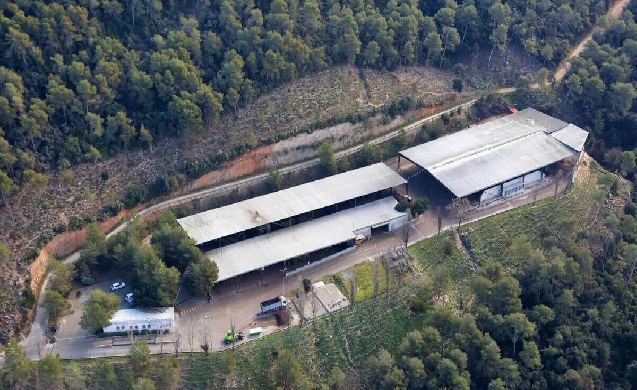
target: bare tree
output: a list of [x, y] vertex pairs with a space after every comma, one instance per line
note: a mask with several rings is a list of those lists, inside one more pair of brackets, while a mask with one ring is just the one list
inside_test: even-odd
[[177, 327], [172, 334], [173, 346], [174, 346], [175, 356], [179, 356], [180, 348], [180, 338], [181, 333], [179, 329]]
[[200, 346], [202, 350], [206, 353], [208, 353], [212, 342], [212, 328], [208, 326], [207, 322], [212, 317], [206, 316], [201, 320], [202, 324], [202, 331], [200, 335]]
[[159, 334], [158, 333], [160, 345], [160, 355], [163, 355], [163, 337], [164, 333], [162, 328], [160, 323], [160, 325], [157, 330]]
[[[311, 301], [312, 309], [312, 313], [313, 319], [316, 319], [318, 304], [316, 295], [314, 291], [312, 291], [312, 303]], [[315, 321], [314, 321], [313, 322], [314, 327], [316, 323]]]
[[[390, 268], [391, 254], [387, 252], [384, 252], [381, 258], [383, 262], [385, 270], [386, 287], [386, 291], [389, 291], [390, 287]], [[387, 294], [388, 299], [389, 298], [389, 294]]]
[[374, 297], [377, 297], [379, 292], [380, 274], [379, 265], [380, 265], [379, 261], [375, 260], [372, 265], [373, 267], [373, 271], [374, 291]]
[[187, 338], [189, 345], [191, 354], [193, 351], [194, 335], [193, 328], [193, 324], [191, 319], [189, 317], [188, 322], [188, 329]]
[[226, 310], [230, 323], [230, 330], [232, 334], [232, 348], [234, 351], [236, 341], [236, 337], [235, 320], [231, 309], [228, 307]]
[[411, 226], [412, 217], [411, 216], [411, 209], [407, 207], [406, 211], [407, 215], [407, 220], [405, 224], [401, 227], [400, 232], [400, 238], [403, 243], [404, 243], [405, 247], [407, 247], [409, 242]]
[[350, 289], [350, 304], [352, 307], [353, 308], [355, 303], [356, 293], [356, 283], [354, 278], [350, 278], [352, 279], [349, 279]]
[[305, 307], [307, 298], [307, 294], [306, 294], [304, 289], [300, 289], [300, 290], [297, 294], [297, 298], [295, 301], [295, 303], [300, 313], [300, 318], [301, 324], [303, 324], [305, 320]]
[[353, 308], [355, 301], [354, 303], [356, 291], [356, 287], [353, 270], [349, 268], [342, 272], [342, 273], [345, 278], [348, 282], [349, 286], [349, 293], [350, 307]]
[[462, 222], [464, 222], [466, 218], [465, 214], [471, 204], [467, 198], [455, 198], [446, 208], [451, 212], [458, 224], [458, 228], [460, 227]]
[[560, 169], [556, 170], [554, 185], [555, 183], [554, 196], [557, 196], [557, 191], [558, 193], [560, 179], [561, 179], [563, 175], [563, 171]]
[[442, 211], [439, 205], [436, 210], [438, 232], [439, 235], [442, 229]]

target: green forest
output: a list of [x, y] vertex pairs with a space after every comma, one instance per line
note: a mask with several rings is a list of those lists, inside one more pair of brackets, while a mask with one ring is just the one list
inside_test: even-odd
[[399, 66], [418, 64], [445, 67], [458, 60], [483, 51], [489, 52], [488, 62], [512, 45], [550, 66], [560, 62], [577, 38], [589, 31], [608, 6], [608, 1], [578, 0], [572, 2], [479, 0], [453, 1], [276, 0], [269, 2], [245, 0], [201, 1], [120, 0], [47, 2], [24, 0], [0, 3], [0, 36], [4, 37], [0, 68], [0, 191], [4, 198], [26, 183], [41, 188], [47, 181], [41, 174], [51, 169], [64, 169], [81, 161], [94, 161], [122, 150], [139, 147], [152, 148], [153, 142], [167, 136], [193, 135], [220, 121], [224, 112], [231, 112], [272, 88], [300, 76], [341, 64], [392, 70]]
[[[175, 353], [170, 345], [161, 356], [151, 356], [144, 342], [134, 343], [129, 357], [65, 362], [52, 354], [35, 363], [28, 360], [22, 348], [13, 341], [6, 347], [6, 364], [0, 375], [5, 388], [53, 388], [192, 389], [219, 388], [348, 389], [352, 388], [391, 389], [591, 389], [596, 388], [625, 389], [637, 387], [637, 333], [635, 326], [637, 303], [634, 292], [637, 281], [637, 210], [631, 184], [602, 169], [594, 160], [586, 160], [575, 184], [567, 193], [552, 197], [461, 227], [459, 233], [467, 252], [458, 248], [453, 232], [446, 232], [409, 247], [424, 274], [415, 273], [402, 284], [393, 279], [385, 290], [357, 300], [351, 308], [301, 326], [297, 326], [220, 353]], [[104, 261], [116, 261], [118, 241], [131, 248], [137, 227], [130, 236], [111, 241], [92, 240], [103, 245]], [[169, 223], [160, 228], [169, 236]], [[88, 262], [92, 255], [87, 251], [83, 255]]]
[[636, 94], [634, 84], [637, 79], [637, 2], [632, 0], [620, 18], [608, 22], [606, 30], [603, 34], [595, 34], [580, 56], [571, 59], [571, 66], [562, 83], [556, 88], [538, 90], [524, 89], [528, 84], [522, 85], [522, 89], [514, 100], [522, 107], [531, 106], [587, 129], [591, 131], [591, 139], [586, 148], [588, 152], [607, 168], [632, 179], [635, 166], [635, 155], [634, 151], [637, 147], [637, 108], [633, 104]]
[[[637, 259], [637, 98], [637, 1], [633, 0], [618, 20], [600, 18], [609, 7], [609, 1], [579, 0], [464, 0], [343, 0], [204, 1], [70, 0], [61, 2], [21, 0], [13, 2], [0, 1], [0, 32], [4, 44], [0, 61], [0, 194], [4, 199], [23, 186], [46, 187], [47, 173], [134, 149], [149, 148], [165, 137], [184, 138], [203, 133], [261, 95], [296, 78], [343, 64], [389, 71], [411, 64], [447, 68], [483, 53], [487, 69], [493, 57], [515, 48], [550, 69], [562, 61], [574, 43], [597, 24], [604, 27], [572, 62], [561, 84], [533, 85], [538, 80], [520, 79], [512, 96], [489, 99], [523, 108], [528, 105], [592, 132], [585, 150], [599, 162], [585, 160], [582, 176], [568, 192], [457, 229], [462, 251], [453, 232], [444, 233], [410, 247], [417, 270], [403, 285], [393, 280], [382, 293], [354, 302], [351, 308], [314, 322], [292, 328], [221, 353], [184, 354], [167, 351], [153, 358], [144, 342], [134, 343], [129, 357], [66, 362], [51, 354], [33, 363], [14, 340], [5, 345], [5, 365], [0, 371], [0, 388], [83, 388], [162, 389], [186, 388], [381, 389], [637, 389], [637, 301], [635, 294]], [[89, 285], [96, 274], [110, 269], [130, 270], [136, 298], [145, 305], [171, 305], [181, 283], [196, 296], [209, 294], [219, 272], [175, 224], [175, 216], [166, 212], [151, 227], [138, 221], [108, 241], [94, 223], [88, 225], [88, 238], [74, 267], [53, 263], [54, 278], [42, 306], [53, 319], [67, 313], [72, 278]], [[368, 144], [355, 159], [336, 161], [329, 143], [320, 150], [324, 169], [330, 173], [382, 159], [383, 149]], [[108, 296], [93, 296], [83, 326], [98, 333], [117, 306]], [[149, 194], [143, 185], [132, 185], [124, 198], [126, 208], [144, 201]], [[420, 139], [434, 138], [447, 132], [442, 120], [424, 127]], [[271, 186], [279, 189], [281, 178], [271, 171]], [[140, 243], [153, 230], [150, 247]]]

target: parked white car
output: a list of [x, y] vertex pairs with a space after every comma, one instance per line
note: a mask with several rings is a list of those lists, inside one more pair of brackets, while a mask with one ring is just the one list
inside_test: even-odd
[[112, 284], [110, 289], [112, 290], [110, 291], [115, 291], [121, 289], [125, 287], [125, 283], [123, 282], [116, 282]]

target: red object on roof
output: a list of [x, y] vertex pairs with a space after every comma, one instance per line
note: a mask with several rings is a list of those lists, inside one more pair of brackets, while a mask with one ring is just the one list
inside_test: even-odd
[[512, 107], [509, 109], [509, 112], [512, 114], [519, 112], [518, 111], [516, 108]]

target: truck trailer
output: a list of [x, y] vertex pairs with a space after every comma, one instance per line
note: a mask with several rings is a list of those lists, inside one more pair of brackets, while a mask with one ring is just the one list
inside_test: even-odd
[[261, 314], [269, 313], [274, 311], [283, 310], [287, 307], [287, 302], [286, 297], [280, 296], [275, 298], [261, 302], [260, 307], [261, 305]]

